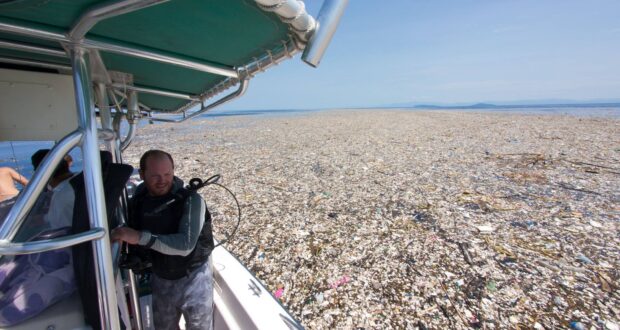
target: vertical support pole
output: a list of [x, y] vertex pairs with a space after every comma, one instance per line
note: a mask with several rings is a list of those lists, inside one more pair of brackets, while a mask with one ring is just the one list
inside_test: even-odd
[[[106, 84], [100, 83], [95, 86], [96, 88], [97, 103], [101, 115], [100, 117], [102, 128], [108, 130], [113, 130], [115, 133], [115, 139], [106, 142], [106, 149], [111, 152], [115, 162], [122, 163], [119, 136], [120, 132], [116, 132], [113, 127], [113, 123]], [[138, 330], [142, 330], [141, 313], [139, 302], [139, 297], [136, 284], [135, 275], [131, 269], [126, 271], [126, 278], [128, 279], [130, 304], [134, 318], [134, 324], [133, 329]], [[123, 223], [126, 223], [125, 217], [128, 203], [127, 202], [127, 198], [126, 191], [123, 191], [121, 198], [121, 217]], [[122, 249], [122, 244], [118, 247]], [[119, 297], [119, 299], [124, 299], [124, 297]], [[119, 113], [122, 109], [118, 109]]]
[[96, 90], [96, 97], [97, 103], [100, 113], [100, 117], [103, 129], [112, 129], [112, 121], [109, 104], [106, 87], [104, 83], [99, 83], [95, 86]]
[[[114, 150], [113, 155], [116, 163], [122, 163], [122, 156], [120, 148], [120, 120], [123, 118], [116, 119], [116, 116], [120, 116], [122, 109], [118, 108], [113, 119], [111, 115], [112, 123], [112, 128], [115, 132], [116, 136], [114, 143]], [[114, 91], [108, 89], [108, 100], [112, 100], [116, 104], [115, 108], [119, 106], [115, 97]], [[115, 122], [118, 120], [119, 131], [116, 127], [118, 125]]]
[[[112, 130], [112, 124], [111, 109], [110, 109], [108, 96], [105, 84], [99, 82], [95, 87], [97, 105], [99, 109], [101, 123], [102, 129], [107, 130]], [[116, 161], [117, 158], [115, 144], [117, 143], [116, 139], [109, 141], [105, 141], [106, 149], [111, 152], [113, 159]]]
[[142, 321], [142, 317], [139, 302], [138, 285], [137, 287], [136, 278], [134, 272], [130, 269], [128, 269], [127, 276], [129, 283], [129, 293], [132, 311], [134, 318], [134, 330], [143, 330]]
[[[129, 129], [125, 138], [120, 145], [120, 150], [123, 151], [130, 145], [132, 141], [135, 136], [137, 123], [139, 112], [138, 95], [135, 90], [130, 90], [127, 94], [127, 111], [126, 120], [129, 125]], [[119, 136], [120, 134], [120, 125], [119, 127]]]
[[74, 45], [70, 45], [71, 62], [73, 70], [73, 76], [78, 117], [79, 128], [83, 133], [82, 148], [84, 175], [87, 205], [91, 228], [103, 228], [107, 234], [103, 238], [93, 241], [93, 251], [95, 262], [100, 314], [102, 329], [119, 329], [119, 319], [112, 262], [111, 249], [109, 239], [109, 231], [106, 212], [97, 134], [97, 129], [91, 87], [90, 73], [86, 59], [87, 54], [84, 49]]

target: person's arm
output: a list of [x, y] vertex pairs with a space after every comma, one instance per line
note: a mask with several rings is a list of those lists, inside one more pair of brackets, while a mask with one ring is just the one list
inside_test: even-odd
[[13, 180], [13, 181], [18, 182], [24, 186], [26, 186], [27, 185], [29, 181], [23, 176], [13, 169], [12, 168], [8, 168], [10, 174]]
[[206, 205], [203, 199], [198, 194], [194, 193], [185, 201], [185, 207], [183, 215], [180, 222], [178, 232], [174, 234], [162, 235], [153, 235], [147, 231], [140, 232], [138, 245], [147, 247], [163, 254], [170, 255], [175, 255], [186, 256], [190, 254], [195, 247], [204, 223], [206, 209]]

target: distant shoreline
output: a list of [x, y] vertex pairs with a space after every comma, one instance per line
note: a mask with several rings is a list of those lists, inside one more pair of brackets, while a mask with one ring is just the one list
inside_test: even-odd
[[620, 108], [620, 103], [609, 102], [607, 103], [567, 103], [545, 104], [517, 104], [499, 105], [487, 103], [479, 103], [471, 105], [446, 106], [434, 105], [414, 105], [409, 107], [424, 109], [511, 109], [534, 108]]
[[267, 109], [245, 110], [229, 110], [218, 112], [211, 112], [198, 116], [202, 118], [213, 118], [237, 116], [285, 116], [307, 114], [334, 111], [377, 111], [388, 110], [411, 111], [440, 111], [473, 113], [477, 112], [494, 113], [529, 114], [552, 115], [567, 115], [581, 117], [589, 117], [620, 118], [620, 103], [608, 103], [610, 104], [552, 105], [527, 105], [521, 106], [503, 105], [499, 106], [489, 105], [477, 105], [457, 107], [430, 106], [426, 107], [421, 106], [409, 107], [370, 107], [314, 109]]

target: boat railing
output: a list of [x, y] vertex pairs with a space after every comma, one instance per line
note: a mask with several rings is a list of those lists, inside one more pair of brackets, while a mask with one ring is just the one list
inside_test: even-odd
[[81, 233], [55, 238], [29, 242], [21, 242], [17, 243], [9, 242], [4, 242], [0, 243], [0, 255], [18, 255], [38, 253], [65, 248], [90, 241], [103, 238], [105, 235], [105, 230], [102, 228], [95, 228]]
[[[70, 150], [79, 145], [83, 135], [80, 131], [74, 131], [58, 142], [42, 162], [38, 171], [36, 171], [31, 181], [18, 196], [16, 202], [7, 215], [4, 222], [0, 228], [0, 244], [6, 244], [12, 241], [38, 198], [51, 178], [56, 168], [63, 158]], [[0, 254], [3, 254], [0, 250]]]
[[[77, 130], [67, 135], [56, 144], [44, 159], [30, 182], [18, 196], [16, 201], [0, 227], [0, 254], [9, 255], [35, 253], [63, 248], [90, 241], [93, 245], [95, 272], [100, 303], [101, 327], [105, 329], [118, 328], [119, 322], [115, 284], [116, 267], [114, 262], [121, 248], [114, 249], [108, 238], [109, 231], [105, 203], [99, 144], [100, 132], [110, 128], [108, 124], [98, 130], [95, 115], [94, 100], [88, 62], [88, 53], [82, 48], [76, 46], [68, 49], [72, 62], [74, 86], [78, 116]], [[14, 242], [15, 237], [64, 156], [75, 147], [80, 147], [83, 160], [83, 174], [88, 214], [91, 229], [85, 232], [52, 239], [29, 242]], [[114, 148], [115, 159], [119, 155], [118, 144], [113, 141], [105, 141]], [[111, 134], [100, 134], [106, 136]]]

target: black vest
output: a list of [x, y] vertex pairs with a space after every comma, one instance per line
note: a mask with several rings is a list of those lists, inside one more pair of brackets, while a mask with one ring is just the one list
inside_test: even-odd
[[[136, 196], [132, 199], [131, 204], [130, 226], [137, 230], [146, 230], [157, 236], [177, 233], [187, 200], [192, 193], [181, 187], [175, 195], [169, 194], [159, 197], [148, 196], [146, 192]], [[214, 246], [210, 213], [206, 209], [204, 223], [196, 245], [190, 254], [186, 256], [168, 255], [149, 249], [140, 253], [146, 253], [151, 261], [154, 273], [159, 277], [170, 280], [175, 280], [184, 277], [206, 262]], [[181, 195], [180, 199], [157, 213], [152, 212], [170, 200], [176, 195]]]

